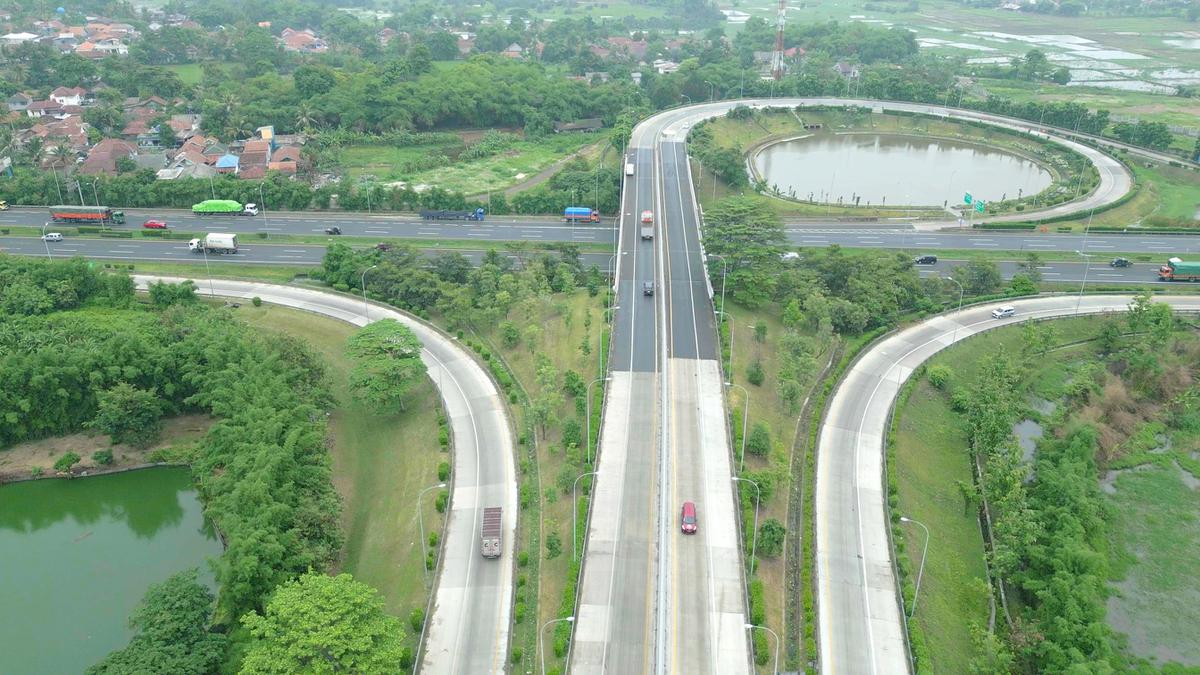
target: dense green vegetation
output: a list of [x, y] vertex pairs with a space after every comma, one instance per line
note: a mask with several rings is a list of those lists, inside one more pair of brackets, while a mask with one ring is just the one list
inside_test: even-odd
[[[1200, 466], [1190, 457], [1199, 430], [1195, 382], [1196, 339], [1179, 329], [1168, 307], [1139, 295], [1124, 318], [1072, 324], [1063, 337], [1053, 324], [1033, 324], [977, 338], [979, 345], [964, 345], [983, 358], [976, 365], [956, 348], [927, 367], [928, 384], [918, 380], [903, 397], [901, 429], [962, 427], [947, 438], [922, 436], [922, 442], [906, 441], [903, 430], [896, 451], [921, 455], [898, 461], [900, 508], [930, 522], [943, 549], [932, 557], [916, 618], [926, 632], [913, 642], [919, 662], [936, 670], [967, 663], [974, 672], [1066, 672], [1083, 667], [1090, 672], [1150, 671], [1146, 657], [1196, 652], [1188, 639], [1170, 652], [1158, 651], [1165, 643], [1139, 628], [1133, 645], [1113, 630], [1111, 581], [1132, 577], [1138, 581], [1122, 589], [1120, 631], [1154, 619], [1160, 612], [1138, 596], [1144, 593], [1194, 594], [1194, 578], [1164, 577], [1153, 570], [1175, 564], [1149, 548], [1143, 528], [1162, 517], [1155, 509], [1186, 508], [1176, 499], [1138, 506], [1147, 521], [1119, 518], [1099, 484], [1104, 472], [1137, 466], [1200, 474]], [[974, 559], [980, 551], [980, 527], [998, 609], [994, 634], [988, 630], [979, 594], [954, 566], [956, 558]], [[1014, 425], [1023, 419], [1038, 419], [1046, 430], [1031, 460], [1014, 441]], [[939, 626], [955, 631], [974, 624], [973, 649], [931, 632]], [[905, 595], [911, 602], [914, 547], [924, 537], [916, 530], [900, 566], [907, 574]], [[979, 528], [958, 534], [952, 505], [956, 495], [964, 516], [979, 517]], [[1031, 409], [1030, 396], [1054, 402], [1050, 414]], [[1184, 543], [1196, 538], [1186, 516], [1178, 533]], [[981, 467], [970, 480], [963, 479], [974, 461]], [[948, 452], [959, 455], [958, 468], [951, 471]], [[925, 477], [927, 465], [946, 465]], [[1123, 504], [1122, 490], [1123, 476], [1114, 492]], [[1055, 365], [1047, 366], [1046, 355], [1053, 350]], [[1080, 336], [1091, 341], [1072, 345]]]
[[335, 559], [343, 539], [338, 527], [339, 504], [331, 484], [323, 410], [329, 399], [321, 363], [297, 340], [249, 332], [228, 313], [197, 304], [191, 284], [157, 286], [150, 292], [154, 308], [148, 309], [135, 302], [129, 277], [99, 273], [83, 260], [57, 262], [0, 256], [0, 295], [6, 299], [4, 321], [0, 323], [0, 379], [6, 383], [0, 398], [0, 444], [76, 431], [102, 413], [101, 419], [114, 413], [106, 403], [138, 391], [156, 393], [164, 414], [204, 410], [220, 420], [187, 456], [174, 458], [191, 463], [207, 513], [221, 532], [228, 548], [214, 566], [221, 590], [216, 621], [230, 623], [245, 612], [262, 607], [268, 594], [279, 584], [309, 569], [323, 570]]

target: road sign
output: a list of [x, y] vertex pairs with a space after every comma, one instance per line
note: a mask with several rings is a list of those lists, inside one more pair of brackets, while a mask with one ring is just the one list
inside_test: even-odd
[[978, 200], [975, 204], [975, 210], [980, 213], [984, 212], [986, 203], [984, 200]]
[[973, 196], [969, 193], [965, 193], [963, 199], [964, 203], [968, 205], [972, 204], [973, 200]]

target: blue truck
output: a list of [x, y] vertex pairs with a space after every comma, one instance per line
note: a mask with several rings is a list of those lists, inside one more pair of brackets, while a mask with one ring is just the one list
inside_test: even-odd
[[569, 222], [589, 222], [596, 223], [600, 222], [600, 216], [598, 211], [584, 207], [567, 207], [564, 212], [564, 221]]

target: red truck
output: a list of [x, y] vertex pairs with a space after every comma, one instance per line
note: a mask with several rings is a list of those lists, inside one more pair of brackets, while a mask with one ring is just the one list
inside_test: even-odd
[[109, 207], [101, 206], [86, 206], [61, 205], [48, 207], [51, 219], [56, 222], [77, 222], [122, 224], [126, 223], [125, 214], [121, 211], [115, 211]]

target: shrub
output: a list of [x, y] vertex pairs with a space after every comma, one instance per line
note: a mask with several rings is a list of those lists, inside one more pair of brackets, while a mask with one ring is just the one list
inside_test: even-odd
[[72, 466], [81, 461], [81, 457], [76, 452], [67, 452], [54, 463], [54, 470], [61, 472], [65, 472], [70, 470]]
[[262, 305], [262, 301], [261, 297], [255, 295], [252, 299], [252, 303], [254, 307], [259, 307]]
[[446, 426], [442, 426], [439, 430], [438, 441], [439, 439], [439, 444], [443, 449], [448, 447], [449, 443], [449, 431]]
[[425, 561], [425, 566], [426, 570], [432, 571], [435, 567], [435, 559], [433, 553], [429, 552], [426, 556]]
[[753, 631], [753, 640], [755, 657], [754, 658], [756, 664], [761, 666], [766, 664], [771, 657], [769, 643], [765, 631], [759, 630]]
[[35, 478], [40, 477], [43, 473], [43, 468], [40, 466], [34, 466], [31, 470], [31, 476]]
[[529, 556], [527, 551], [521, 551], [518, 555], [518, 565], [523, 568], [527, 567], [529, 560]]
[[757, 625], [761, 625], [765, 619], [764, 588], [762, 580], [758, 579], [753, 579], [750, 584], [750, 604], [751, 618], [750, 623]]
[[518, 602], [514, 604], [513, 615], [513, 619], [514, 623], [519, 624], [523, 622], [526, 612], [526, 606], [524, 602]]
[[417, 607], [410, 612], [409, 619], [410, 626], [414, 632], [419, 632], [423, 626], [424, 620], [424, 609]]
[[444, 461], [439, 464], [438, 469], [438, 479], [443, 482], [447, 480], [450, 474], [450, 464]]
[[781, 552], [786, 534], [786, 529], [779, 520], [772, 518], [766, 521], [760, 526], [757, 544], [757, 554], [773, 558]]
[[438, 491], [438, 494], [435, 503], [435, 507], [438, 513], [444, 513], [447, 505], [448, 504], [449, 492], [445, 490]]
[[761, 386], [765, 378], [765, 374], [760, 361], [756, 360], [751, 363], [747, 370], [747, 378], [750, 383], [755, 386]]
[[547, 534], [546, 539], [547, 559], [553, 559], [562, 554], [562, 544], [561, 539], [557, 531], [552, 530]]
[[929, 368], [927, 374], [931, 385], [940, 390], [945, 390], [953, 376], [953, 372], [951, 368], [943, 364], [936, 364]]
[[106, 466], [113, 464], [113, 455], [111, 449], [104, 449], [96, 452], [92, 454], [92, 460], [98, 464]]
[[771, 444], [770, 431], [768, 426], [763, 422], [756, 422], [747, 440], [747, 451], [752, 454], [760, 456], [765, 456], [769, 452]]
[[511, 649], [510, 656], [512, 663], [518, 663], [522, 660], [523, 652], [522, 648], [519, 646], [513, 646]]
[[564, 422], [562, 433], [562, 442], [565, 447], [573, 446], [577, 448], [583, 446], [583, 434], [581, 425], [578, 420], [572, 419]]
[[501, 341], [503, 346], [510, 349], [514, 348], [520, 344], [520, 331], [512, 321], [505, 321], [500, 325]]
[[429, 532], [428, 540], [428, 544], [430, 548], [436, 549], [438, 545], [440, 540], [440, 536], [437, 531]]

